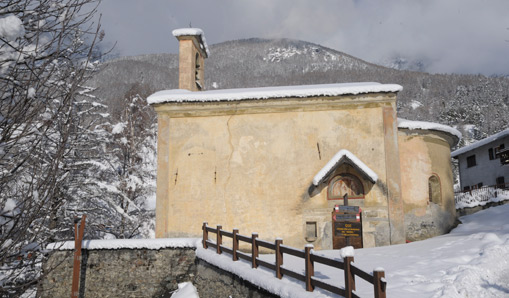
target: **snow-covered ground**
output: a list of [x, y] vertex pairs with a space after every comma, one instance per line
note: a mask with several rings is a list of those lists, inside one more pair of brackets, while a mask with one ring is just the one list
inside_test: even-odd
[[[355, 250], [355, 264], [367, 272], [378, 267], [384, 267], [388, 284], [387, 297], [509, 297], [509, 205], [494, 207], [460, 218], [462, 223], [449, 234], [422, 241], [399, 245]], [[218, 255], [211, 249], [197, 248], [197, 255], [215, 265], [240, 275], [251, 282], [283, 297], [339, 297], [324, 291], [306, 292], [303, 283], [291, 278], [276, 279], [273, 272], [265, 269], [251, 269], [249, 263], [242, 261], [232, 262], [229, 254]], [[343, 271], [325, 266], [315, 265], [315, 276], [326, 282], [337, 285], [343, 285]], [[284, 254], [284, 266], [294, 271], [304, 272], [303, 260]], [[357, 293], [362, 297], [373, 297], [372, 286], [357, 277]], [[340, 251], [318, 251], [315, 253], [339, 258]], [[274, 261], [274, 255], [264, 255], [263, 259]]]

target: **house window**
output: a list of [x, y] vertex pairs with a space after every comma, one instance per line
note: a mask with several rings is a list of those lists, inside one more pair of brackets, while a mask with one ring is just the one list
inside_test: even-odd
[[495, 148], [494, 153], [495, 157], [494, 155], [495, 158], [500, 158], [500, 154], [499, 153], [505, 149], [505, 144], [500, 144], [499, 146]]
[[334, 177], [331, 180], [328, 187], [328, 199], [342, 199], [345, 194], [348, 194], [348, 198], [357, 199], [364, 198], [364, 189], [360, 179], [355, 176], [351, 174], [344, 173]]
[[437, 204], [441, 204], [441, 190], [440, 181], [438, 177], [439, 176], [433, 175], [431, 176], [430, 176], [428, 181], [429, 193], [429, 202]]
[[496, 180], [496, 182], [497, 188], [504, 188], [505, 184], [505, 179], [502, 175], [501, 177], [497, 177]]
[[467, 167], [469, 168], [475, 166], [476, 166], [476, 159], [475, 155], [471, 155], [473, 156], [468, 156], [467, 159]]
[[489, 148], [488, 152], [489, 154], [489, 160], [491, 160], [495, 159], [494, 155], [493, 148]]
[[315, 241], [317, 237], [317, 225], [315, 221], [311, 222], [306, 222], [306, 241]]

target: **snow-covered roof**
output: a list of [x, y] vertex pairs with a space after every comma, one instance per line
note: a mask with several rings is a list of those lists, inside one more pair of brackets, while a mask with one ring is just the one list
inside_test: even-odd
[[184, 36], [198, 36], [201, 41], [200, 47], [202, 47], [202, 50], [206, 52], [208, 58], [209, 56], [210, 58], [210, 54], [208, 46], [206, 42], [205, 36], [203, 30], [199, 28], [179, 28], [181, 29], [176, 29], [172, 31], [173, 36], [179, 38], [177, 37]]
[[382, 84], [374, 82], [368, 82], [364, 83], [352, 83], [311, 85], [286, 86], [254, 88], [246, 88], [211, 90], [199, 92], [192, 92], [188, 90], [179, 89], [159, 91], [149, 96], [147, 100], [149, 104], [155, 104], [169, 102], [204, 102], [233, 101], [284, 98], [298, 98], [324, 96], [330, 96], [351, 95], [369, 93], [376, 93], [397, 92], [402, 90], [402, 86], [395, 84]]
[[378, 180], [378, 175], [366, 165], [362, 161], [349, 151], [345, 149], [342, 149], [334, 155], [330, 161], [317, 173], [313, 179], [313, 185], [317, 186], [338, 166], [343, 163], [347, 163], [353, 166], [362, 173], [374, 183]]
[[462, 134], [456, 129], [449, 126], [437, 123], [420, 121], [413, 121], [405, 119], [398, 118], [398, 128], [404, 128], [414, 130], [432, 130], [444, 132], [458, 138], [458, 142], [462, 138]]
[[498, 133], [478, 141], [467, 146], [461, 148], [452, 152], [451, 155], [452, 157], [456, 157], [464, 153], [468, 152], [477, 148], [498, 140], [504, 137], [509, 136], [509, 128], [506, 129]]
[[[197, 238], [158, 238], [156, 239], [125, 239], [91, 240], [83, 240], [82, 245], [83, 249], [93, 250], [108, 249], [110, 250], [115, 249], [145, 249], [158, 250], [164, 248], [196, 248], [197, 244], [201, 239]], [[74, 250], [74, 241], [66, 241], [64, 242], [57, 242], [48, 244], [47, 249], [52, 250]]]

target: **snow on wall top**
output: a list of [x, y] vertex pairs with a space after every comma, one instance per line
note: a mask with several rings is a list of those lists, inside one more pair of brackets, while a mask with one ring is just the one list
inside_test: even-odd
[[[196, 248], [201, 239], [197, 238], [159, 238], [155, 239], [122, 239], [100, 240], [83, 240], [82, 245], [82, 249], [95, 250], [106, 249], [110, 250], [117, 249], [147, 249], [156, 250], [164, 248]], [[65, 241], [63, 242], [57, 242], [48, 244], [47, 249], [50, 250], [74, 250], [74, 241]]]
[[206, 42], [205, 36], [203, 31], [199, 28], [179, 28], [181, 29], [176, 29], [172, 31], [172, 33], [174, 37], [185, 36], [198, 36], [201, 38], [202, 44], [200, 44], [200, 46], [206, 53], [209, 58], [210, 54], [208, 46]]
[[313, 185], [318, 186], [327, 175], [339, 164], [348, 160], [361, 171], [374, 183], [378, 180], [378, 175], [372, 170], [353, 154], [349, 151], [345, 149], [342, 149], [334, 155], [330, 161], [317, 173], [313, 179]]
[[468, 152], [477, 148], [495, 141], [507, 136], [509, 136], [509, 128], [506, 129], [498, 133], [481, 140], [478, 141], [467, 146], [461, 148], [452, 152], [451, 155], [452, 157], [456, 157], [464, 153]]
[[192, 92], [188, 90], [179, 89], [159, 91], [149, 96], [147, 100], [149, 104], [154, 104], [170, 102], [206, 102], [229, 101], [252, 100], [275, 98], [288, 98], [295, 97], [302, 98], [306, 97], [352, 95], [367, 93], [392, 92], [398, 92], [402, 90], [402, 86], [395, 84], [383, 84], [371, 82], [365, 83], [354, 83], [332, 84], [310, 85], [286, 86], [254, 88], [240, 88], [234, 89], [212, 90], [197, 92]]
[[457, 130], [449, 126], [437, 123], [428, 122], [420, 121], [413, 121], [400, 118], [398, 118], [398, 128], [414, 129], [423, 130], [434, 130], [448, 133], [449, 134], [458, 138], [458, 142], [462, 138], [462, 134]]

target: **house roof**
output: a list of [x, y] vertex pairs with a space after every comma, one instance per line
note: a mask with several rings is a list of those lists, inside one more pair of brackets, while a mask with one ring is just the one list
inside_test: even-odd
[[378, 175], [366, 165], [362, 161], [349, 151], [345, 149], [342, 149], [334, 155], [330, 161], [317, 173], [313, 179], [313, 185], [317, 186], [331, 173], [341, 164], [346, 163], [354, 167], [368, 178], [371, 182], [375, 183], [378, 179]]
[[225, 89], [194, 92], [187, 90], [179, 89], [159, 91], [153, 94], [147, 98], [148, 104], [192, 102], [209, 102], [230, 101], [253, 100], [287, 98], [299, 98], [325, 96], [327, 97], [345, 95], [352, 95], [370, 93], [377, 93], [398, 92], [402, 90], [402, 86], [395, 84], [382, 84], [374, 82], [368, 82], [366, 83], [354, 83], [332, 84], [310, 85], [286, 86], [272, 87], [250, 88]]
[[483, 139], [454, 151], [451, 154], [452, 157], [457, 157], [462, 154], [466, 153], [475, 149], [493, 142], [498, 140], [504, 137], [509, 136], [509, 128], [506, 128], [506, 129], [498, 133]]

